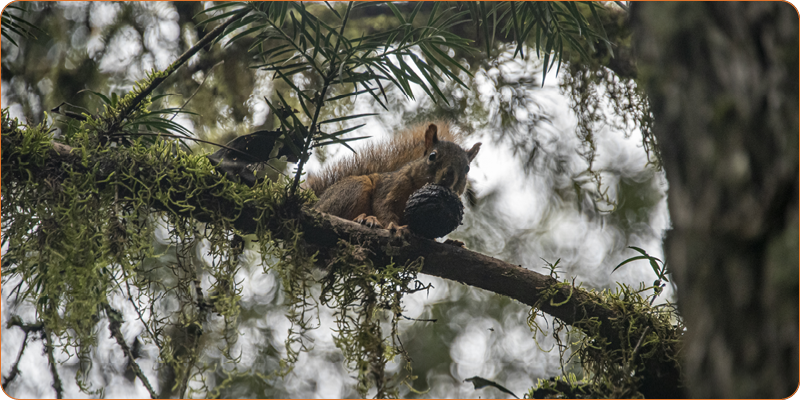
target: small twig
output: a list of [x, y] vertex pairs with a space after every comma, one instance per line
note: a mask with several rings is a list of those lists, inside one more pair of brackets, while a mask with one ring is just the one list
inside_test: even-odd
[[212, 30], [207, 34], [193, 46], [184, 53], [164, 71], [163, 75], [155, 78], [119, 112], [118, 116], [108, 128], [106, 133], [110, 133], [119, 129], [120, 125], [141, 102], [145, 98], [149, 95], [178, 68], [204, 47], [210, 43], [220, 35], [229, 25], [243, 17], [252, 10], [250, 7], [245, 7], [231, 17], [226, 21]]
[[10, 374], [7, 378], [3, 380], [2, 385], [4, 388], [15, 379], [19, 372], [18, 367], [22, 356], [26, 347], [29, 333], [29, 331], [24, 331], [24, 337], [21, 348], [19, 352], [18, 356], [13, 366]]
[[43, 331], [44, 325], [40, 322], [31, 324], [27, 324], [23, 323], [19, 317], [15, 316], [7, 323], [7, 327], [17, 326], [27, 333], [33, 331]]
[[45, 326], [43, 326], [44, 333], [43, 340], [47, 355], [51, 373], [53, 377], [53, 382], [52, 386], [56, 393], [56, 398], [61, 399], [63, 398], [63, 387], [56, 368], [56, 363], [55, 358], [53, 354], [53, 348], [51, 336], [49, 329]]
[[[321, 109], [325, 101], [325, 96], [332, 82], [336, 77], [338, 66], [335, 65], [335, 58], [338, 53], [338, 49], [354, 2], [349, 2], [342, 23], [339, 34], [335, 43], [330, 61], [329, 73], [323, 77], [324, 82], [317, 98], [317, 102], [310, 126], [308, 138], [306, 140], [303, 151], [305, 157], [301, 157], [297, 165], [295, 176], [289, 191], [290, 196], [294, 196], [300, 181], [304, 165], [308, 158], [308, 153], [315, 135], [317, 128], [317, 123]], [[312, 65], [316, 65], [314, 62]]]
[[[205, 74], [204, 78], [195, 90], [178, 110], [179, 111], [183, 110], [193, 98], [199, 91], [214, 69], [218, 66], [224, 63], [224, 59], [213, 66], [209, 69], [209, 73]], [[176, 111], [173, 116], [168, 120], [172, 121], [178, 114]]]
[[106, 304], [104, 307], [109, 320], [109, 329], [116, 341], [128, 358], [131, 367], [136, 375], [144, 385], [153, 399], [157, 398], [158, 396], [151, 386], [147, 378], [143, 373], [129, 347], [124, 340], [120, 330], [122, 318], [122, 314], [118, 311]]
[[125, 276], [126, 282], [125, 281], [128, 296], [127, 299], [132, 305], [137, 314], [139, 319], [148, 335], [152, 338], [160, 353], [161, 353], [162, 349], [161, 344], [157, 337], [153, 331], [151, 331], [150, 327], [145, 321], [141, 311], [136, 303], [133, 299], [128, 281], [129, 277]]
[[91, 114], [88, 110], [82, 107], [71, 104], [67, 102], [63, 102], [56, 107], [50, 110], [52, 112], [67, 116], [67, 117], [78, 120], [83, 121], [87, 119], [84, 115], [74, 112], [67, 110], [62, 111], [61, 108], [62, 106], [66, 105], [86, 111], [87, 114]]
[[408, 317], [402, 314], [403, 313], [398, 313], [399, 316], [402, 317], [407, 320], [421, 322], [432, 322], [434, 323], [438, 321], [438, 319], [421, 319]]
[[650, 329], [650, 326], [647, 326], [644, 331], [642, 335], [634, 348], [631, 359], [636, 356], [637, 353], [643, 341]]
[[19, 372], [18, 366], [25, 350], [30, 332], [39, 332], [43, 331], [43, 323], [28, 324], [24, 324], [18, 316], [14, 316], [7, 324], [8, 327], [16, 326], [22, 329], [24, 333], [24, 337], [22, 345], [17, 358], [8, 377], [3, 380], [2, 384], [4, 387], [15, 379]]
[[624, 1], [615, 1], [616, 6], [617, 5], [627, 13], [631, 12], [630, 11], [630, 9], [628, 5], [626, 5]]
[[630, 358], [626, 364], [624, 369], [626, 377], [628, 374], [629, 376], [631, 364], [633, 363], [643, 341], [650, 329], [650, 326], [647, 326], [644, 330], [641, 336], [633, 350]]

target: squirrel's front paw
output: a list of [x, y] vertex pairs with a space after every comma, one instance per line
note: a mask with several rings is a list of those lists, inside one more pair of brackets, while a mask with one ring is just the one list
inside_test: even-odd
[[360, 224], [365, 225], [372, 228], [376, 227], [379, 228], [383, 228], [383, 226], [375, 216], [368, 216], [364, 213], [362, 213], [353, 220]]

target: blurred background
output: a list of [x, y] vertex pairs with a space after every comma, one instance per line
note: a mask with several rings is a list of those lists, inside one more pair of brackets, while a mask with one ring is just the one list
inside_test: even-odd
[[[568, 66], [544, 74], [536, 52], [526, 48], [523, 57], [514, 57], [514, 47], [498, 41], [489, 56], [480, 52], [457, 56], [473, 76], [459, 72], [466, 88], [447, 81], [441, 88], [450, 104], [435, 102], [418, 87], [412, 100], [389, 88], [386, 111], [367, 96], [326, 111], [332, 116], [377, 112], [376, 116], [345, 123], [366, 125], [350, 135], [371, 137], [351, 144], [356, 150], [369, 141], [382, 140], [411, 125], [431, 121], [447, 121], [460, 135], [464, 144], [484, 143], [469, 173], [476, 196], [468, 203], [464, 223], [450, 238], [462, 240], [472, 250], [545, 274], [556, 261], [558, 277], [596, 290], [614, 290], [622, 283], [636, 288], [650, 286], [657, 277], [647, 262], [630, 263], [611, 274], [623, 260], [639, 255], [627, 246], [636, 246], [663, 260], [662, 240], [670, 224], [666, 195], [668, 182], [643, 145], [639, 124], [614, 116], [612, 104], [598, 103], [598, 119], [591, 122], [592, 138], [583, 134], [570, 92]], [[96, 113], [103, 103], [85, 88], [108, 96], [125, 94], [151, 70], [165, 68], [204, 34], [192, 16], [213, 4], [206, 2], [25, 2], [22, 17], [43, 30], [33, 38], [14, 37], [18, 46], [2, 42], [2, 108], [9, 108], [11, 116], [31, 124], [67, 120], [52, 110], [59, 108]], [[533, 315], [530, 308], [496, 294], [433, 277], [421, 276], [420, 281], [434, 285], [431, 290], [405, 296], [400, 338], [412, 358], [410, 387], [400, 386], [402, 397], [451, 398], [508, 397], [494, 388], [477, 390], [464, 379], [478, 376], [495, 381], [521, 396], [539, 380], [579, 370], [580, 366], [560, 354], [556, 343], [564, 343], [569, 355], [569, 333], [550, 318]], [[354, 373], [345, 369], [331, 329], [335, 327], [330, 309], [319, 307], [319, 328], [309, 332], [314, 348], [300, 357], [292, 373], [282, 379], [270, 376], [285, 353], [284, 343], [289, 327], [280, 280], [274, 272], [265, 272], [255, 245], [246, 248], [236, 278], [242, 289], [238, 339], [230, 352], [239, 359], [231, 360], [217, 348], [214, 333], [221, 321], [208, 321], [202, 358], [205, 368], [191, 382], [193, 397], [328, 398], [356, 397]], [[197, 115], [179, 114], [174, 119], [201, 139], [221, 144], [257, 129], [274, 128], [277, 122], [264, 100], [287, 88], [268, 72], [252, 69], [245, 40], [228, 45], [225, 39], [193, 57], [158, 89], [168, 107], [183, 107]], [[107, 333], [107, 320], [97, 323], [97, 343], [88, 361], [57, 350], [58, 367], [67, 397], [148, 397], [148, 392], [134, 376], [120, 348]], [[37, 340], [29, 344], [19, 363], [20, 375], [3, 389], [14, 398], [54, 397], [46, 358]], [[24, 334], [18, 327], [5, 327], [13, 315], [31, 323], [35, 318], [33, 305], [6, 297], [18, 282], [11, 278], [2, 281], [2, 373], [7, 376], [20, 350]], [[121, 293], [112, 305], [124, 312], [123, 336], [138, 349], [140, 367], [156, 386], [158, 350], [146, 340], [135, 312]], [[341, 146], [327, 146], [316, 152], [306, 168], [311, 174], [351, 151]], [[387, 23], [386, 9], [354, 14], [350, 29], [367, 31]], [[166, 227], [160, 227], [153, 241], [168, 253]], [[671, 301], [675, 290], [669, 284], [656, 302]], [[197, 263], [210, 263], [199, 244], [194, 251]], [[213, 145], [191, 144], [194, 152], [214, 152]], [[399, 360], [387, 368], [396, 374], [408, 374]], [[315, 84], [298, 73], [294, 82], [301, 87]], [[226, 379], [232, 379], [220, 393], [213, 392]], [[212, 285], [207, 275], [201, 283], [206, 290]], [[596, 87], [598, 98], [604, 99], [604, 88]], [[281, 165], [290, 174], [294, 164]], [[541, 330], [531, 328], [530, 318]]]

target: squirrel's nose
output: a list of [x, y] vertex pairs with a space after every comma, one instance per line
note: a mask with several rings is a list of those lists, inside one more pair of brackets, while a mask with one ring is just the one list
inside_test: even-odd
[[447, 188], [454, 192], [457, 192], [458, 181], [458, 177], [453, 168], [447, 168], [440, 176], [437, 183], [438, 184]]

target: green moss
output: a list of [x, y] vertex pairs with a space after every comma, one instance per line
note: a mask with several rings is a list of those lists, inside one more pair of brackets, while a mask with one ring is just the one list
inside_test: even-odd
[[[357, 245], [340, 240], [336, 254], [329, 266], [329, 272], [322, 283], [321, 303], [335, 309], [334, 317], [337, 327], [334, 342], [343, 352], [346, 364], [350, 369], [358, 372], [358, 383], [357, 388], [362, 396], [366, 396], [369, 389], [374, 386], [377, 390], [376, 398], [398, 397], [397, 385], [415, 378], [409, 375], [386, 376], [385, 365], [397, 356], [402, 356], [409, 366], [410, 360], [398, 337], [397, 325], [402, 313], [401, 299], [406, 294], [429, 289], [415, 278], [421, 269], [423, 260], [419, 259], [404, 266], [395, 264], [376, 266], [367, 257], [366, 250]], [[381, 324], [384, 317], [389, 319], [391, 330], [388, 334], [383, 332]]]
[[[78, 162], [62, 163], [53, 151], [51, 127], [45, 125], [26, 127], [9, 119], [3, 111], [2, 194], [2, 240], [7, 249], [3, 259], [3, 275], [8, 279], [19, 279], [10, 296], [14, 302], [28, 301], [36, 307], [37, 317], [53, 335], [61, 339], [60, 348], [68, 354], [77, 354], [84, 359], [96, 343], [98, 321], [105, 317], [104, 310], [114, 296], [128, 296], [147, 326], [148, 338], [159, 346], [161, 361], [170, 366], [183, 382], [206, 367], [198, 363], [199, 340], [204, 322], [211, 312], [225, 319], [225, 352], [236, 340], [240, 288], [230, 279], [236, 272], [242, 243], [231, 239], [237, 232], [230, 217], [255, 204], [262, 222], [272, 218], [286, 198], [286, 182], [268, 182], [255, 189], [219, 178], [204, 155], [187, 155], [174, 143], [168, 141], [144, 142], [136, 139], [127, 147], [98, 146], [90, 133], [98, 121], [90, 119], [68, 138]], [[164, 251], [154, 244], [154, 230], [159, 224], [168, 227], [170, 245]], [[209, 293], [202, 293], [197, 286], [199, 270], [207, 270], [214, 282]], [[211, 265], [196, 256], [195, 247], [201, 240], [208, 244], [206, 256], [213, 261]], [[154, 301], [172, 301], [179, 306], [173, 310], [153, 308]], [[262, 228], [258, 239], [268, 243], [271, 236]], [[165, 255], [173, 262], [158, 262], [156, 257]], [[191, 339], [178, 341], [171, 338], [176, 335]]]
[[[679, 371], [679, 357], [684, 328], [673, 304], [667, 303], [653, 307], [651, 303], [657, 295], [653, 287], [641, 286], [637, 291], [621, 283], [616, 291], [604, 290], [591, 296], [588, 301], [606, 305], [623, 318], [610, 321], [616, 332], [621, 332], [618, 345], [612, 345], [608, 339], [600, 335], [601, 322], [595, 317], [571, 324], [581, 330], [571, 329], [557, 320], [553, 322], [554, 336], [562, 360], [567, 360], [563, 366], [564, 376], [549, 380], [540, 380], [529, 394], [554, 398], [641, 398], [645, 389], [642, 385], [652, 384], [653, 376], [658, 376], [659, 371]], [[539, 327], [535, 318], [539, 313], [534, 308], [528, 321], [533, 331], [545, 334], [546, 330]], [[572, 284], [564, 282], [545, 290], [544, 302], [553, 297], [560, 286]]]

